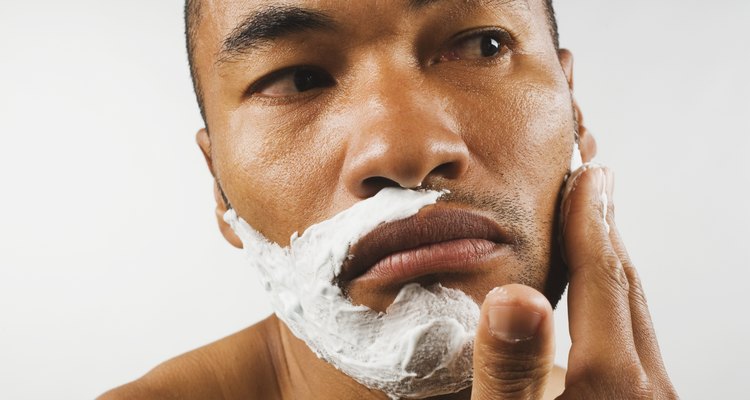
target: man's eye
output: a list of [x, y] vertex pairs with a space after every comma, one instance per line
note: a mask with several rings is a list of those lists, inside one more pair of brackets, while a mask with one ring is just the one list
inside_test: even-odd
[[477, 33], [461, 38], [452, 45], [445, 53], [441, 54], [438, 62], [461, 60], [476, 60], [484, 58], [492, 58], [503, 54], [508, 50], [509, 36], [506, 32], [494, 30]]
[[308, 67], [297, 67], [277, 72], [259, 82], [251, 87], [249, 91], [253, 94], [269, 97], [285, 97], [297, 95], [297, 94], [319, 88], [329, 87], [334, 84], [333, 78], [326, 72], [316, 68]]

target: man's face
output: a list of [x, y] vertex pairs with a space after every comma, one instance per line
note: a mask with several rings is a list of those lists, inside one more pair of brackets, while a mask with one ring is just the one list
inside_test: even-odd
[[[376, 194], [382, 187], [426, 187], [451, 191], [438, 206], [458, 208], [492, 219], [513, 238], [499, 255], [484, 258], [478, 267], [459, 273], [438, 273], [419, 277], [418, 282], [440, 282], [445, 286], [461, 289], [479, 302], [491, 288], [513, 282], [525, 283], [542, 291], [555, 302], [566, 282], [555, 239], [559, 191], [568, 170], [575, 130], [569, 85], [552, 41], [542, 0], [418, 0], [371, 1], [303, 0], [293, 2], [204, 0], [198, 28], [194, 61], [203, 95], [209, 134], [199, 134], [199, 141], [210, 159], [214, 173], [233, 209], [256, 229], [280, 245], [288, 245], [290, 235]], [[351, 301], [384, 311], [404, 283], [345, 282]], [[222, 227], [231, 242], [238, 243], [227, 227]]]

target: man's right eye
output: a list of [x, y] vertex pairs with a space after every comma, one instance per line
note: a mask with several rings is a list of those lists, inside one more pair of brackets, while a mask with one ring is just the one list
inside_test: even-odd
[[318, 68], [308, 67], [294, 67], [273, 73], [252, 86], [249, 90], [250, 94], [268, 97], [288, 97], [297, 95], [301, 93], [320, 88], [331, 87], [335, 82], [332, 76], [326, 72]]

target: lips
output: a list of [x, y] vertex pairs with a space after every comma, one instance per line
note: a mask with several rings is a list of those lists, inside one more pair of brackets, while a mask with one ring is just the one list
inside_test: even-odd
[[357, 281], [372, 281], [384, 284], [393, 284], [404, 283], [423, 276], [440, 273], [463, 273], [475, 271], [481, 266], [482, 262], [500, 248], [513, 242], [511, 235], [490, 219], [468, 210], [440, 205], [426, 208], [419, 213], [407, 219], [381, 225], [358, 241], [350, 250], [349, 260], [344, 263], [338, 282], [343, 285]]

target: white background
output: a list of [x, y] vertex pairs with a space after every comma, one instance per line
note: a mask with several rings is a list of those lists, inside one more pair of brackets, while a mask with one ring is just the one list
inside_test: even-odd
[[[244, 266], [241, 254], [224, 243], [215, 226], [210, 177], [193, 139], [200, 124], [186, 65], [180, 0], [85, 1], [0, 1], [0, 366], [0, 399], [89, 399], [109, 388], [133, 379], [162, 361], [250, 325], [270, 312], [254, 272]], [[600, 159], [616, 170], [619, 224], [644, 281], [666, 363], [677, 387], [685, 399], [740, 398], [747, 387], [750, 327], [746, 305], [750, 262], [750, 215], [748, 198], [750, 179], [750, 60], [747, 41], [750, 36], [750, 1], [633, 0], [618, 2], [567, 0], [557, 4], [563, 44], [577, 54], [576, 92], [589, 126], [599, 139]], [[564, 308], [557, 314], [560, 364], [568, 357]]]

